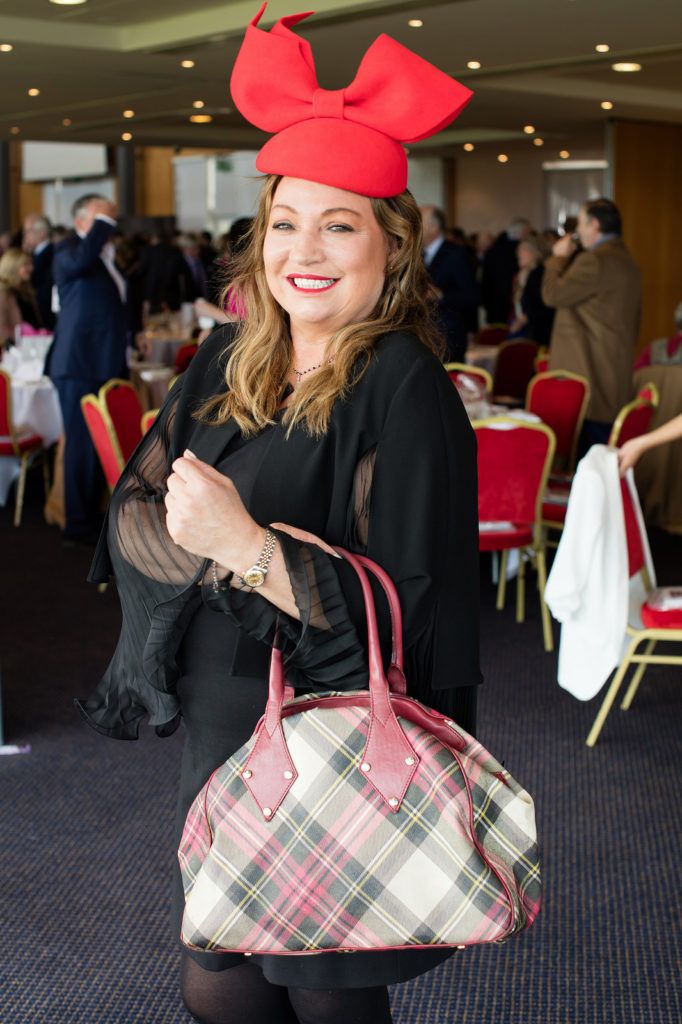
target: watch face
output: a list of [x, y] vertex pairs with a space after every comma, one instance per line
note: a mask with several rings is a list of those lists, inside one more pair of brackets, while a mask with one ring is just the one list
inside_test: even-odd
[[264, 583], [266, 574], [259, 566], [253, 566], [245, 572], [242, 578], [245, 584], [251, 587], [256, 587], [260, 586]]

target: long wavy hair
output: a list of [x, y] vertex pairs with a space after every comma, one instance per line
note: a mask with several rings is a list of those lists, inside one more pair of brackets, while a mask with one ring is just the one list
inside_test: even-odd
[[[295, 425], [302, 425], [313, 437], [326, 433], [335, 400], [345, 397], [369, 366], [375, 344], [387, 332], [399, 330], [410, 331], [429, 349], [442, 356], [443, 343], [432, 318], [431, 285], [422, 261], [422, 223], [419, 209], [409, 190], [390, 198], [370, 198], [374, 214], [387, 240], [388, 265], [383, 290], [373, 311], [364, 319], [341, 328], [328, 341], [326, 353], [333, 354], [333, 360], [296, 388], [284, 412], [283, 422], [289, 434]], [[281, 401], [282, 389], [292, 366], [292, 346], [288, 316], [271, 294], [264, 269], [263, 249], [273, 201], [281, 176], [266, 175], [255, 216], [243, 247], [227, 267], [228, 281], [223, 296], [241, 310], [242, 317], [225, 364], [226, 392], [207, 400], [197, 412], [198, 418], [219, 424], [234, 418], [244, 436], [250, 436], [272, 423]]]

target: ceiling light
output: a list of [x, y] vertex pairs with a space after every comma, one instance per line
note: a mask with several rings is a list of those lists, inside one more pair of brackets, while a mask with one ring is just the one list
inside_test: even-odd
[[122, 112], [122, 116], [125, 118], [129, 119], [134, 117], [135, 115], [135, 111], [131, 109], [127, 109]]
[[41, 94], [40, 93], [40, 89], [36, 88], [29, 88], [28, 91], [28, 95], [31, 97], [36, 97]]
[[11, 52], [14, 48], [12, 44], [6, 43], [2, 43], [4, 44], [0, 44], [0, 52], [4, 52], [7, 53]]
[[502, 153], [497, 156], [497, 158], [498, 162], [503, 163], [504, 163], [508, 162], [509, 158], [506, 154]]
[[62, 121], [62, 126], [67, 127], [71, 126], [72, 122], [73, 121], [69, 118], [64, 118]]
[[414, 28], [418, 28], [423, 26], [423, 21], [420, 19], [409, 19], [408, 22], [408, 26]]
[[133, 137], [132, 133], [128, 132], [124, 132], [121, 136], [121, 140], [125, 142], [127, 142], [131, 141]]
[[544, 145], [544, 141], [541, 137], [537, 137], [533, 139], [533, 143], [534, 145], [539, 147]]
[[635, 62], [619, 62], [612, 64], [612, 70], [619, 72], [637, 72], [642, 70], [642, 65]]
[[559, 157], [564, 160], [569, 158], [571, 153], [567, 150], [563, 150], [559, 152]]
[[609, 52], [610, 48], [609, 44], [602, 43], [596, 45], [595, 48], [596, 52], [603, 53]]
[[463, 148], [466, 152], [470, 152], [474, 151], [474, 144], [470, 143], [464, 143]]
[[530, 125], [525, 125], [523, 128], [523, 132], [526, 134], [534, 134], [536, 130], [534, 126]]
[[212, 115], [206, 114], [196, 114], [190, 116], [189, 120], [193, 123], [210, 123], [213, 119]]
[[87, 2], [87, 0], [50, 0], [50, 2], [56, 5], [71, 6], [75, 6], [83, 4]]
[[10, 129], [10, 133], [15, 135], [20, 133], [20, 128], [17, 126], [12, 126]]
[[612, 101], [610, 101], [606, 100], [601, 102], [601, 108], [605, 110], [612, 110], [614, 105]]
[[481, 68], [481, 62], [476, 60], [472, 60], [467, 62], [467, 68], [471, 70], [477, 70]]
[[180, 65], [182, 68], [189, 69], [193, 68], [195, 66], [195, 62], [192, 60], [186, 59], [188, 60], [183, 60]]
[[201, 109], [205, 106], [205, 102], [202, 100], [194, 100], [192, 106], [196, 109]]

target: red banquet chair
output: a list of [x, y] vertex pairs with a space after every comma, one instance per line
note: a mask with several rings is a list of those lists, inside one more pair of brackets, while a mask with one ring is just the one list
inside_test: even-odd
[[142, 435], [140, 425], [143, 410], [138, 396], [132, 384], [128, 381], [115, 378], [108, 381], [99, 389], [98, 396], [101, 407], [106, 413], [115, 432], [120, 450], [125, 464], [141, 439]]
[[[636, 511], [627, 482], [623, 479], [620, 486], [626, 535], [629, 579], [640, 575], [646, 597], [633, 621], [628, 624], [626, 631], [630, 641], [620, 664], [614, 676], [585, 743], [591, 747], [595, 745], [620, 688], [631, 665], [637, 666], [620, 706], [623, 711], [630, 708], [644, 673], [649, 664], [665, 664], [682, 666], [682, 655], [654, 655], [655, 646], [660, 642], [682, 643], [682, 587], [653, 588], [645, 559], [646, 537], [643, 521]], [[644, 643], [644, 651], [638, 654], [637, 649]]]
[[534, 373], [534, 363], [538, 349], [537, 344], [527, 339], [514, 339], [500, 344], [495, 365], [493, 384], [493, 392], [496, 402], [506, 404], [523, 404], [528, 385]]
[[105, 476], [110, 492], [114, 488], [125, 465], [125, 461], [115, 429], [107, 411], [96, 395], [87, 393], [81, 400], [81, 407], [86, 424]]
[[198, 343], [194, 341], [180, 347], [176, 354], [174, 365], [176, 376], [178, 376], [185, 372], [190, 363], [197, 353], [198, 349]]
[[[626, 441], [643, 434], [647, 432], [659, 400], [658, 391], [655, 384], [649, 382], [641, 389], [636, 398], [621, 409], [615, 421], [610, 434], [608, 444], [612, 447], [621, 447]], [[570, 480], [550, 479], [550, 483], [543, 507], [543, 525], [550, 530], [563, 530], [570, 491]]]
[[534, 362], [534, 367], [536, 374], [544, 373], [549, 371], [549, 350], [545, 345], [539, 349]]
[[639, 392], [635, 399], [621, 409], [615, 421], [609, 437], [609, 446], [620, 447], [628, 441], [648, 432], [655, 410], [659, 403], [658, 389], [654, 383], [648, 382]]
[[525, 409], [535, 414], [554, 431], [556, 441], [555, 462], [552, 468], [552, 473], [563, 473], [571, 476], [575, 468], [577, 444], [584, 420], [590, 393], [589, 381], [584, 377], [567, 371], [548, 371], [534, 375], [530, 382], [526, 394]]
[[143, 435], [147, 433], [159, 413], [159, 408], [146, 411], [141, 417], [140, 424], [141, 434]]
[[48, 457], [44, 445], [43, 438], [28, 427], [15, 426], [12, 415], [11, 377], [4, 371], [0, 370], [0, 456], [16, 457], [20, 463], [20, 469], [15, 500], [15, 513], [13, 522], [15, 527], [20, 525], [22, 517], [27, 470], [36, 458], [40, 458], [43, 468], [43, 475], [46, 498], [48, 497], [50, 487]]
[[555, 439], [552, 430], [544, 424], [529, 423], [509, 417], [494, 417], [473, 422], [478, 444], [478, 489], [479, 551], [501, 551], [497, 604], [498, 611], [504, 607], [508, 556], [509, 550], [519, 550], [516, 601], [516, 622], [523, 622], [525, 615], [525, 566], [527, 560], [534, 561], [537, 571], [545, 651], [554, 650], [550, 616], [544, 597], [546, 581], [546, 561], [541, 518], [542, 498], [555, 452]]
[[463, 376], [470, 378], [482, 385], [487, 395], [491, 395], [493, 382], [492, 375], [485, 368], [458, 362], [446, 363], [444, 367], [453, 383], [456, 383], [459, 378]]
[[492, 346], [498, 346], [508, 338], [508, 328], [506, 324], [498, 323], [493, 323], [482, 327], [479, 331], [476, 337], [476, 344]]

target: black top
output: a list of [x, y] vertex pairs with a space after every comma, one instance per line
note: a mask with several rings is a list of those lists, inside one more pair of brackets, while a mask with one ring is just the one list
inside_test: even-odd
[[529, 272], [520, 300], [522, 310], [529, 320], [523, 332], [524, 336], [529, 338], [544, 346], [550, 346], [551, 336], [555, 313], [554, 308], [547, 306], [542, 299], [542, 284], [544, 273], [544, 264], [539, 264]]
[[[288, 438], [279, 416], [252, 482], [246, 508], [258, 523], [282, 521], [369, 556], [383, 566], [395, 581], [403, 609], [408, 690], [425, 703], [448, 713], [448, 691], [480, 682], [478, 655], [478, 543], [475, 440], [466, 413], [438, 359], [410, 334], [394, 333], [380, 339], [367, 369], [345, 400], [336, 401], [326, 435], [317, 439], [297, 427]], [[353, 569], [315, 546], [278, 534], [301, 620], [289, 619], [257, 593], [226, 588], [215, 596], [209, 581], [202, 588], [207, 563], [173, 544], [165, 528], [165, 484], [173, 460], [186, 448], [214, 466], [240, 432], [233, 421], [216, 428], [192, 417], [200, 401], [224, 389], [224, 360], [234, 329], [228, 325], [217, 329], [204, 344], [133, 455], [114, 492], [90, 578], [99, 582], [115, 572], [123, 611], [122, 635], [110, 666], [90, 699], [78, 704], [90, 724], [105, 735], [134, 740], [145, 716], [162, 736], [177, 727], [180, 707], [174, 690], [179, 674], [175, 656], [188, 624], [200, 602], [231, 617], [241, 630], [232, 670], [236, 676], [266, 676], [270, 645], [278, 619], [288, 678], [296, 687], [321, 690], [353, 689], [367, 685], [362, 595]], [[381, 639], [390, 650], [390, 625], [379, 598]]]

